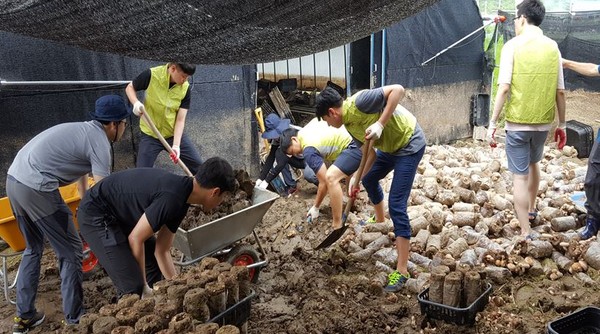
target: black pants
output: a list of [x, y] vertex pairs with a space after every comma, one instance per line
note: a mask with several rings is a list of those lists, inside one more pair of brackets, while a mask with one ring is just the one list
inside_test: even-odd
[[[588, 161], [588, 167], [584, 185], [585, 193], [587, 198], [585, 206], [589, 215], [598, 220], [600, 220], [600, 146], [600, 132], [593, 145]], [[598, 129], [599, 133], [600, 129]]]
[[[141, 294], [145, 283], [137, 261], [133, 255], [129, 245], [127, 237], [122, 230], [118, 221], [113, 217], [102, 215], [89, 215], [85, 210], [80, 208], [78, 215], [78, 220], [81, 234], [113, 282], [116, 287], [118, 296], [132, 293]], [[154, 255], [156, 238], [152, 237], [145, 241], [145, 265], [147, 282], [151, 286], [163, 278]]]

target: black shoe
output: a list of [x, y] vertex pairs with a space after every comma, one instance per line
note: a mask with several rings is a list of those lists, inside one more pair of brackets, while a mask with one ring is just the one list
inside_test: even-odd
[[583, 231], [581, 231], [579, 235], [582, 240], [585, 240], [590, 238], [596, 235], [600, 226], [600, 222], [593, 217], [592, 218], [589, 214], [586, 221], [586, 225]]
[[15, 317], [14, 320], [13, 330], [13, 334], [20, 334], [27, 333], [31, 329], [35, 327], [40, 325], [45, 319], [45, 314], [42, 312], [37, 312], [33, 317], [29, 319], [25, 319], [20, 317]]

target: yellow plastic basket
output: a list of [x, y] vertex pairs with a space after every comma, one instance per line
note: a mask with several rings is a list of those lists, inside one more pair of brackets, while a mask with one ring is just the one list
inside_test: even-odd
[[[24, 238], [20, 230], [17, 222], [13, 214], [8, 197], [0, 198], [0, 238], [7, 242], [10, 248], [15, 251], [20, 251], [24, 250], [26, 246]], [[78, 226], [75, 214], [80, 201], [80, 197], [77, 188], [77, 182], [69, 185], [59, 188], [61, 195], [73, 214], [73, 220], [78, 230]], [[88, 181], [91, 185], [93, 181], [92, 179]]]

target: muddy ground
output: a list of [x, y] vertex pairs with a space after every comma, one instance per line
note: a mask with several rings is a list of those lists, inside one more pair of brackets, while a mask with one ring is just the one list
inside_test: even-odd
[[[277, 199], [256, 230], [269, 258], [269, 264], [261, 272], [257, 283], [254, 287], [258, 294], [252, 305], [248, 329], [249, 333], [489, 333], [543, 333], [548, 322], [584, 306], [600, 304], [600, 293], [598, 285], [586, 286], [568, 274], [555, 281], [527, 276], [513, 277], [505, 285], [494, 284], [489, 302], [484, 311], [478, 314], [473, 326], [458, 326], [427, 319], [421, 314], [417, 294], [404, 290], [395, 294], [384, 293], [373, 281], [375, 273], [380, 272], [375, 267], [375, 261], [353, 262], [348, 260], [340, 249], [334, 246], [325, 251], [314, 251], [313, 247], [320, 242], [330, 230], [331, 214], [326, 201], [322, 206], [320, 219], [310, 225], [304, 222], [304, 217], [316, 193], [316, 187], [301, 181], [300, 190], [294, 197]], [[47, 319], [40, 327], [30, 333], [60, 333], [62, 314], [58, 268], [52, 251], [48, 250], [43, 259], [37, 307], [46, 313]], [[114, 300], [114, 288], [101, 270], [91, 275], [84, 283], [86, 309], [95, 313], [104, 305]], [[600, 94], [577, 91], [568, 94], [568, 119], [577, 119], [598, 127], [594, 120], [600, 117], [596, 109], [600, 102]], [[0, 333], [10, 333], [15, 307], [5, 302], [0, 302]], [[365, 215], [371, 210], [363, 190], [356, 204], [359, 215]], [[10, 267], [13, 278], [18, 262], [18, 258], [12, 258]], [[598, 272], [591, 270], [588, 274], [598, 282]], [[302, 232], [298, 232], [298, 226], [303, 226]]]

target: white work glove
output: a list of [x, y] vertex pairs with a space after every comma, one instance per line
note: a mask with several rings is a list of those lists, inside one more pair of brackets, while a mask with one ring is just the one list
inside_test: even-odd
[[268, 183], [267, 182], [263, 180], [262, 182], [257, 185], [258, 188], [263, 190], [267, 189], [268, 185]]
[[360, 190], [360, 184], [355, 188], [353, 188], [353, 186], [356, 180], [355, 177], [355, 175], [353, 175], [350, 180], [349, 184], [348, 185], [348, 196], [351, 197], [356, 197], [357, 194]]
[[180, 156], [180, 147], [177, 145], [173, 145], [171, 149], [174, 152], [170, 153], [170, 157], [172, 161], [176, 164], [177, 164]]
[[319, 208], [313, 205], [309, 210], [306, 217], [307, 222], [311, 223], [319, 217]]
[[372, 139], [376, 140], [380, 138], [384, 127], [383, 126], [379, 121], [377, 121], [367, 128], [365, 132], [365, 139], [369, 140]]
[[132, 110], [134, 114], [135, 115], [139, 117], [144, 113], [146, 112], [143, 103], [138, 100], [138, 101], [135, 102], [133, 106], [133, 110]]
[[148, 298], [152, 298], [153, 296], [153, 291], [149, 286], [148, 284], [144, 284], [146, 285], [144, 286], [141, 298], [143, 299]]
[[487, 142], [489, 143], [490, 147], [495, 148], [497, 145], [495, 137], [496, 127], [496, 122], [492, 121], [491, 120], [488, 126], [486, 137]]

